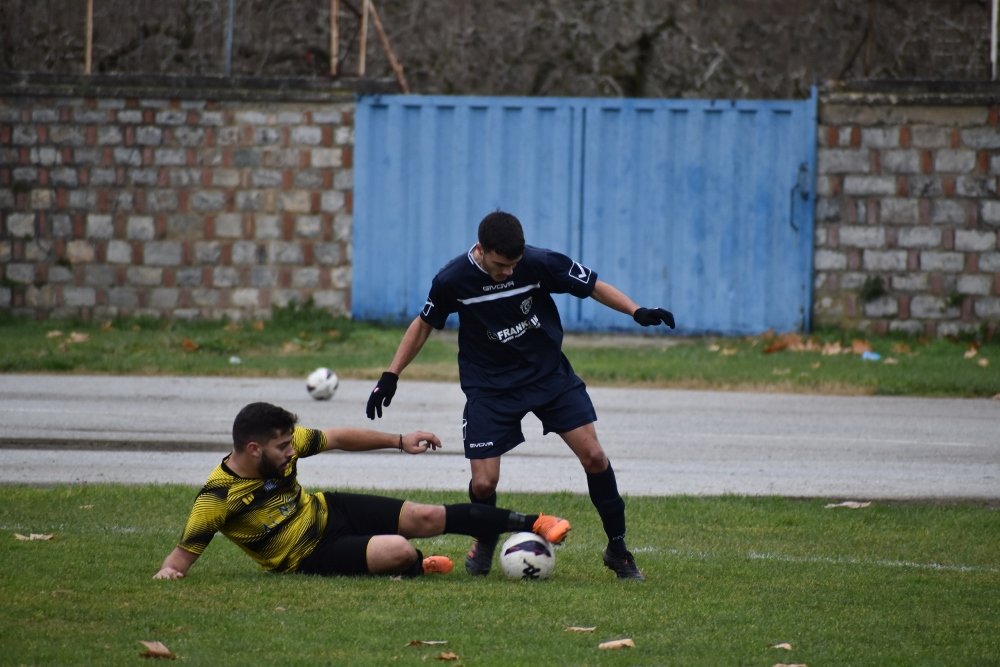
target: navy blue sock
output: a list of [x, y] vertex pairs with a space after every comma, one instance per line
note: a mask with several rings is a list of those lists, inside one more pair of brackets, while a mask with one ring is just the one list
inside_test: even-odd
[[600, 517], [606, 534], [608, 538], [608, 550], [613, 553], [622, 554], [627, 550], [625, 542], [626, 523], [625, 518], [625, 503], [618, 491], [616, 477], [610, 462], [607, 469], [599, 473], [587, 473], [587, 479], [590, 498]]

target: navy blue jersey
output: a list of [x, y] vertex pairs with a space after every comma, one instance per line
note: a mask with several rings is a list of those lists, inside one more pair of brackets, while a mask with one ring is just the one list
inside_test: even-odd
[[526, 245], [523, 257], [516, 265], [511, 277], [503, 282], [497, 283], [473, 260], [472, 250], [448, 262], [435, 277], [420, 317], [431, 326], [441, 330], [452, 312], [459, 316], [459, 348], [458, 359], [461, 385], [467, 394], [472, 390], [502, 390], [524, 386], [552, 373], [561, 364], [563, 331], [559, 314], [551, 294], [566, 293], [582, 298], [591, 296], [598, 275], [587, 267], [560, 253]]

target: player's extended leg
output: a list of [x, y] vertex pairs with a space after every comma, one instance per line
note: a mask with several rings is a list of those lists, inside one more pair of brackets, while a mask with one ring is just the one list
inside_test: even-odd
[[643, 580], [644, 576], [635, 563], [634, 558], [627, 548], [625, 541], [626, 524], [625, 515], [625, 504], [618, 490], [615, 473], [597, 437], [596, 429], [593, 423], [589, 423], [560, 435], [577, 457], [586, 472], [590, 498], [600, 517], [608, 539], [608, 545], [604, 554], [604, 564], [614, 571], [619, 578]]
[[499, 508], [479, 503], [465, 503], [445, 505], [432, 505], [404, 501], [399, 513], [398, 534], [405, 538], [429, 537], [444, 534], [462, 534], [471, 536], [486, 535], [495, 542], [500, 533], [523, 531], [531, 531], [556, 544], [563, 542], [571, 527], [567, 520], [554, 516], [542, 514], [525, 514], [504, 508]]
[[[495, 507], [497, 501], [496, 488], [499, 481], [501, 457], [484, 459], [470, 459], [471, 477], [468, 494], [472, 503]], [[491, 571], [494, 552], [499, 538], [496, 534], [478, 534], [466, 558], [466, 569], [469, 574], [476, 575], [487, 575]]]

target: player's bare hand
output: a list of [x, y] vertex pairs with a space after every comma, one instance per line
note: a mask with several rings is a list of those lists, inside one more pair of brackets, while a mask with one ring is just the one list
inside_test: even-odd
[[633, 319], [639, 324], [643, 326], [655, 326], [662, 323], [672, 329], [676, 328], [673, 313], [662, 308], [651, 308], [639, 307], [633, 314]]
[[429, 449], [436, 450], [442, 446], [439, 438], [434, 433], [422, 431], [416, 431], [402, 436], [402, 442], [403, 450], [411, 454], [420, 454], [425, 452]]
[[154, 580], [170, 579], [170, 580], [183, 578], [186, 574], [170, 566], [164, 567], [156, 573], [153, 577]]

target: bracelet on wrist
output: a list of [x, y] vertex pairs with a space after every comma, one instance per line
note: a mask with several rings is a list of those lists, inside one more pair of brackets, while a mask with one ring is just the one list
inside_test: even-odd
[[403, 445], [403, 439], [402, 434], [399, 434], [399, 441], [398, 448], [401, 454], [404, 450]]

